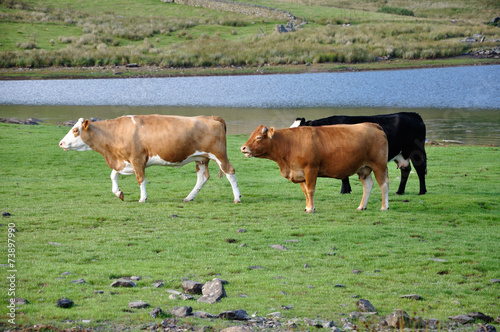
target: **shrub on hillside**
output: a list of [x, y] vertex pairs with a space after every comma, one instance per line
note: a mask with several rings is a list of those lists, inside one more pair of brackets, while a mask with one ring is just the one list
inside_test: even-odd
[[379, 12], [384, 13], [399, 15], [408, 16], [414, 16], [414, 12], [411, 10], [403, 8], [391, 7], [386, 6], [382, 6]]

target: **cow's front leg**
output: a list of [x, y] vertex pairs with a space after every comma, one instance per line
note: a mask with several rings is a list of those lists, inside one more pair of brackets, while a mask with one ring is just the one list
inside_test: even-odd
[[118, 184], [119, 172], [115, 170], [113, 170], [110, 177], [112, 182], [112, 192], [119, 198], [123, 201], [124, 197], [124, 195], [122, 191], [119, 188]]
[[304, 192], [306, 199], [306, 205], [305, 212], [308, 213], [313, 213], [315, 209], [314, 200], [315, 187], [316, 183], [316, 179], [311, 179], [310, 181], [302, 182], [300, 184], [303, 192]]
[[343, 179], [342, 181], [342, 185], [340, 193], [343, 194], [350, 194], [352, 192], [348, 176], [347, 178]]
[[208, 163], [208, 159], [207, 161], [197, 162], [196, 161], [196, 166], [197, 180], [196, 184], [192, 191], [190, 193], [183, 201], [186, 202], [192, 201], [200, 191], [204, 185], [208, 180], [210, 176], [209, 177]]
[[368, 200], [371, 193], [371, 191], [373, 187], [373, 180], [371, 174], [371, 169], [370, 169], [366, 167], [365, 168], [361, 170], [358, 174], [363, 186], [363, 194], [361, 202], [357, 210], [365, 210], [367, 206]]

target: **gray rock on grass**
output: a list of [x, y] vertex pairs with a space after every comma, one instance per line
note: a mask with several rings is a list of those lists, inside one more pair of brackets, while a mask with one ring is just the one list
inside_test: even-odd
[[375, 308], [374, 307], [369, 301], [364, 299], [361, 299], [356, 302], [356, 305], [360, 312], [376, 312]]

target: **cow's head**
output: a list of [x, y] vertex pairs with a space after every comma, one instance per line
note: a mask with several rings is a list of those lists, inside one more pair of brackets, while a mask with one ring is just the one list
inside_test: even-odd
[[266, 155], [268, 155], [271, 149], [272, 139], [276, 130], [272, 127], [269, 129], [263, 125], [261, 125], [250, 135], [250, 139], [241, 147], [241, 152], [245, 154], [245, 156], [249, 158], [252, 157], [265, 158]]
[[85, 120], [81, 117], [77, 122], [61, 141], [59, 142], [59, 146], [66, 151], [71, 150], [80, 151], [84, 151], [91, 150], [91, 147], [84, 142], [81, 137], [82, 130], [87, 130], [89, 125], [89, 120]]
[[294, 128], [296, 127], [303, 126], [307, 123], [306, 122], [305, 118], [296, 118], [295, 122], [290, 126], [290, 128]]

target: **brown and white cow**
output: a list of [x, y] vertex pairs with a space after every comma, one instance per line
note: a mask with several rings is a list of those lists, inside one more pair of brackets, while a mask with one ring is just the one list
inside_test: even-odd
[[266, 158], [274, 161], [278, 164], [282, 176], [295, 183], [299, 183], [306, 197], [306, 212], [311, 213], [315, 211], [314, 196], [317, 177], [326, 177], [342, 179], [354, 174], [358, 174], [363, 185], [363, 196], [358, 210], [365, 210], [373, 185], [371, 174], [372, 170], [382, 192], [382, 211], [389, 209], [388, 200], [389, 181], [387, 167], [388, 143], [384, 132], [378, 124], [368, 123], [352, 125], [337, 125], [317, 127], [302, 127], [282, 129], [268, 128], [262, 125], [257, 128], [251, 135], [249, 140], [241, 147], [241, 152], [248, 157]]
[[123, 193], [118, 186], [118, 180], [119, 174], [130, 175], [135, 173], [140, 189], [140, 203], [147, 200], [145, 174], [145, 168], [154, 165], [179, 167], [191, 162], [196, 162], [197, 181], [194, 188], [184, 201], [192, 201], [209, 178], [208, 162], [213, 159], [222, 171], [218, 174], [224, 173], [232, 186], [235, 204], [240, 202], [240, 195], [234, 169], [228, 159], [226, 151], [226, 126], [224, 120], [218, 116], [207, 117], [203, 116], [193, 117], [170, 116], [164, 115], [136, 115], [120, 117], [116, 119], [96, 122], [90, 122], [81, 118], [60, 142], [59, 146], [65, 150], [74, 150], [79, 151], [94, 150], [102, 154], [111, 170], [112, 192], [123, 201]]

